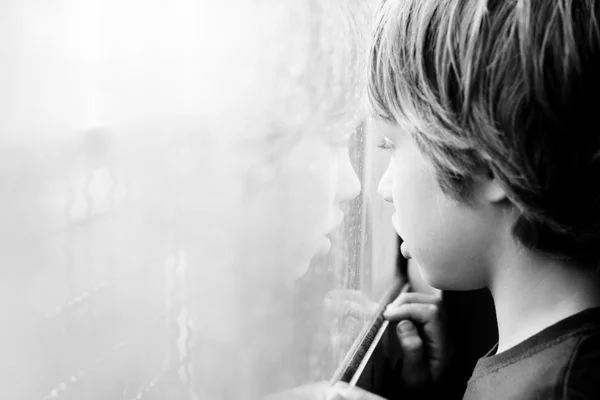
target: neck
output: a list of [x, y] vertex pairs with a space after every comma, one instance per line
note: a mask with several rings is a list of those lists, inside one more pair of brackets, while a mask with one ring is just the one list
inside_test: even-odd
[[600, 306], [600, 294], [597, 275], [572, 265], [533, 254], [525, 250], [511, 252], [512, 256], [504, 258], [495, 269], [489, 287], [495, 302], [499, 334], [498, 354], [508, 349], [561, 320], [588, 308]]

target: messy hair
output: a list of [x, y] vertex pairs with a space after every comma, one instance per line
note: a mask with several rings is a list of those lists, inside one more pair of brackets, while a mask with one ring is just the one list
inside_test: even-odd
[[597, 264], [600, 256], [600, 112], [598, 100], [600, 93], [600, 32], [598, 21], [600, 1], [589, 0], [383, 0], [378, 8], [371, 40], [367, 88], [370, 107], [375, 116], [399, 124], [399, 128], [413, 135], [421, 150], [432, 160], [440, 186], [445, 193], [459, 201], [469, 203], [470, 190], [477, 176], [473, 171], [492, 172], [520, 213], [511, 231], [517, 240], [530, 249], [584, 264]]

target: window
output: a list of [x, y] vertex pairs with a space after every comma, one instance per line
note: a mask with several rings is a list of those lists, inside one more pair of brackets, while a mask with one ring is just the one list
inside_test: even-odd
[[165, 2], [156, 0], [60, 1], [8, 1], [0, 16], [3, 74], [0, 172], [2, 199], [1, 301], [3, 394], [12, 399], [149, 399], [164, 398], [215, 399], [250, 398], [330, 376], [364, 319], [336, 299], [341, 290], [359, 303], [363, 297], [376, 299], [394, 270], [396, 238], [389, 222], [391, 211], [377, 195], [377, 183], [385, 161], [377, 154], [360, 106], [361, 60], [369, 11], [364, 1], [312, 1], [238, 0], [227, 2], [180, 0]]

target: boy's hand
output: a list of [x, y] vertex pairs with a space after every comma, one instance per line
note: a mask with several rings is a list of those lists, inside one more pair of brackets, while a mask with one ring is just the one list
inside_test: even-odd
[[326, 395], [325, 400], [386, 400], [381, 397], [354, 386], [351, 386], [343, 382], [338, 382], [332, 387], [328, 390]]
[[428, 385], [437, 383], [442, 375], [447, 364], [451, 352], [445, 328], [445, 314], [443, 310], [441, 297], [420, 293], [403, 293], [393, 302], [387, 308], [384, 313], [384, 317], [392, 322], [398, 322], [397, 329], [397, 334], [403, 353], [401, 371], [401, 379], [407, 389], [412, 390], [419, 390], [424, 388]]
[[311, 383], [298, 387], [266, 396], [262, 400], [386, 400], [382, 398], [357, 387], [351, 386], [343, 382], [339, 382], [330, 387], [328, 381]]

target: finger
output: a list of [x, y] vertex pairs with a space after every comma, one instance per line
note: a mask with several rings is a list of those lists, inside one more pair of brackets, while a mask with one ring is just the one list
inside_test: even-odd
[[357, 387], [348, 385], [348, 384], [341, 382], [337, 382], [327, 393], [326, 400], [385, 400], [379, 396], [375, 395]]
[[412, 389], [421, 387], [429, 382], [429, 370], [424, 347], [423, 342], [418, 333], [417, 329], [411, 321], [403, 320], [397, 326], [396, 331], [402, 350], [403, 355], [402, 362], [402, 380], [406, 386]]
[[398, 306], [402, 304], [417, 303], [422, 303], [435, 304], [440, 305], [442, 301], [441, 297], [439, 296], [422, 293], [414, 292], [400, 294], [389, 306]]
[[352, 398], [345, 395], [347, 388], [351, 386], [344, 382], [337, 382], [331, 387], [330, 387], [325, 396], [325, 400], [349, 400]]
[[438, 306], [434, 304], [429, 304], [416, 303], [412, 304], [405, 304], [395, 307], [391, 307], [384, 313], [384, 317], [392, 322], [398, 322], [404, 320], [409, 320], [421, 324], [423, 328], [424, 337], [427, 341], [428, 350], [431, 358], [438, 360], [442, 358], [446, 341], [444, 334], [442, 315]]
[[403, 303], [405, 304], [395, 305], [391, 304], [384, 311], [384, 317], [392, 322], [398, 322], [405, 319], [409, 319], [418, 323], [425, 324], [429, 322], [433, 322], [439, 313], [439, 305], [428, 303]]

